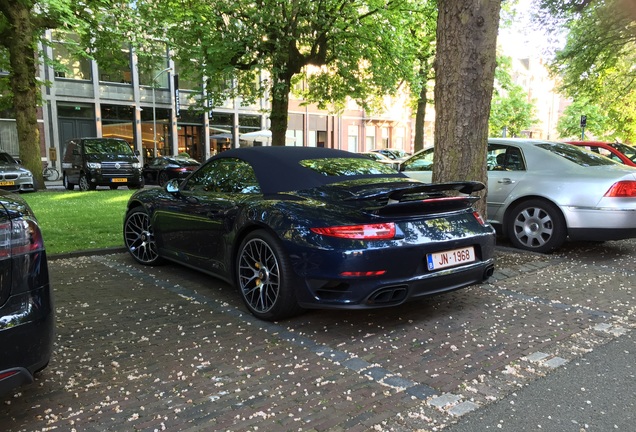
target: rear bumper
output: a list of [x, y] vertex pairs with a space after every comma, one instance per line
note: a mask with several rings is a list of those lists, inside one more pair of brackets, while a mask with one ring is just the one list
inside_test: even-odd
[[10, 297], [0, 309], [0, 344], [3, 352], [0, 358], [0, 395], [6, 394], [12, 389], [20, 385], [33, 382], [33, 374], [47, 365], [51, 357], [54, 340], [54, 320], [53, 303], [49, 285], [45, 287]]
[[636, 237], [636, 210], [629, 209], [625, 210], [610, 208], [582, 208], [568, 207], [563, 211], [566, 217], [568, 229], [568, 234], [571, 240], [584, 241], [595, 241], [618, 240]]
[[468, 265], [445, 270], [404, 280], [391, 280], [375, 281], [371, 279], [353, 281], [349, 284], [324, 285], [317, 289], [313, 289], [313, 298], [309, 299], [307, 297], [298, 299], [301, 306], [305, 308], [348, 309], [369, 309], [396, 306], [413, 300], [453, 291], [486, 281], [494, 273], [494, 259], [487, 260], [478, 262]]

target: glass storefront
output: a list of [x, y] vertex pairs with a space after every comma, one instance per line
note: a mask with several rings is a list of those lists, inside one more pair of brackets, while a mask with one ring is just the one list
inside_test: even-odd
[[106, 105], [101, 105], [102, 123], [102, 137], [112, 137], [125, 139], [134, 149], [135, 141], [134, 114], [134, 108], [130, 106]]
[[172, 155], [171, 148], [171, 138], [170, 129], [171, 109], [155, 108], [155, 118], [153, 118], [153, 109], [145, 109], [141, 111], [142, 147], [142, 154], [145, 160], [157, 156], [168, 155]]
[[195, 111], [183, 110], [180, 115], [177, 127], [178, 141], [178, 154], [186, 153], [189, 156], [197, 160], [202, 161], [205, 159], [205, 150], [203, 144], [203, 114], [199, 113]]
[[210, 129], [210, 154], [213, 155], [228, 149], [232, 148], [234, 124], [233, 117], [234, 119], [234, 114], [230, 113], [224, 113], [214, 112], [213, 116], [210, 120], [209, 131]]

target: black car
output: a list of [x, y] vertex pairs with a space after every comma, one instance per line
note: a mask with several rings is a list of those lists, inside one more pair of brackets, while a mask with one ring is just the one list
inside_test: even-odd
[[397, 305], [411, 299], [457, 289], [486, 280], [493, 273], [494, 231], [471, 205], [480, 198], [468, 194], [484, 188], [480, 182], [460, 182], [444, 184], [426, 184], [408, 177], [363, 155], [333, 149], [300, 147], [251, 147], [228, 150], [210, 159], [182, 183], [172, 180], [164, 188], [139, 191], [130, 197], [124, 222], [124, 242], [132, 257], [141, 264], [152, 265], [168, 260], [184, 264], [235, 284], [248, 309], [260, 319], [277, 320], [299, 313], [305, 308], [371, 308]]
[[143, 166], [143, 175], [146, 184], [156, 184], [163, 185], [172, 179], [184, 179], [193, 171], [197, 169], [202, 164], [193, 158], [182, 156], [162, 156], [153, 159]]
[[54, 326], [54, 312], [48, 271], [47, 260], [42, 237], [36, 218], [26, 202], [16, 195], [0, 191], [0, 346], [2, 350], [0, 357], [0, 396], [23, 384], [32, 382], [35, 373], [47, 366], [53, 349]]
[[95, 190], [99, 186], [107, 186], [114, 190], [121, 186], [126, 186], [130, 189], [138, 189], [144, 186], [141, 167], [138, 157], [138, 151], [133, 151], [129, 143], [123, 139], [115, 138], [96, 138], [81, 138], [69, 140], [65, 145], [64, 157], [62, 161], [62, 170], [63, 184], [67, 190], [73, 190], [76, 184], [81, 191]]

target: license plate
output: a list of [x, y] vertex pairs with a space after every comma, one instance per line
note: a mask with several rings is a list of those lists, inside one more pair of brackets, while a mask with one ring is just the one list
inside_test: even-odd
[[435, 270], [454, 266], [476, 261], [473, 245], [468, 247], [435, 253], [427, 255], [428, 270]]
[[15, 185], [15, 182], [13, 181], [0, 181], [0, 186], [11, 186]]
[[124, 183], [128, 181], [127, 180], [126, 178], [112, 178], [111, 181], [112, 182]]

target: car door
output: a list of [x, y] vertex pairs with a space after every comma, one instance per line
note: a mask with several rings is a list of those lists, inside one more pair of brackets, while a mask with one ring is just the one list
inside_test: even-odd
[[487, 218], [491, 221], [503, 223], [503, 213], [506, 205], [510, 200], [514, 190], [519, 184], [526, 174], [526, 164], [521, 149], [513, 145], [499, 144], [489, 143], [487, 156], [488, 184], [487, 207]]
[[257, 184], [251, 166], [245, 162], [232, 158], [221, 158], [209, 162], [192, 176], [180, 187], [178, 197], [173, 204], [155, 212], [154, 222], [157, 233], [157, 245], [168, 255], [180, 261], [205, 271], [216, 273], [224, 277], [230, 277], [232, 257], [230, 256], [236, 217], [239, 211], [239, 204], [246, 199], [245, 191], [253, 193], [259, 189], [249, 189], [248, 184]]

